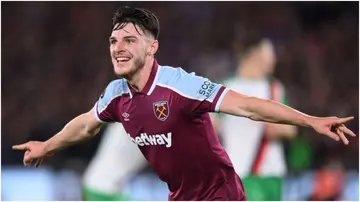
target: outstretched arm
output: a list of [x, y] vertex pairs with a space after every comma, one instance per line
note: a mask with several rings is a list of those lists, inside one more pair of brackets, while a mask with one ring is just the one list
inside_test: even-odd
[[246, 117], [255, 121], [262, 121], [271, 123], [275, 123], [295, 125], [299, 126], [310, 127], [317, 131], [318, 133], [326, 135], [338, 141], [340, 137], [345, 144], [348, 144], [348, 141], [344, 135], [346, 133], [352, 136], [356, 135], [344, 126], [345, 123], [353, 119], [353, 117], [344, 118], [330, 117], [324, 118], [311, 116], [298, 111], [292, 108], [271, 100], [265, 100], [253, 97], [249, 97], [230, 90], [225, 96], [220, 106], [220, 112], [231, 114], [237, 116]]
[[45, 148], [47, 152], [53, 152], [60, 149], [76, 144], [96, 135], [100, 130], [103, 124], [97, 121], [94, 115], [94, 108], [88, 112], [81, 114], [69, 122], [61, 131], [51, 138], [45, 142], [46, 146]]
[[97, 134], [100, 130], [102, 123], [97, 121], [94, 115], [94, 108], [88, 112], [80, 115], [75, 118], [68, 123], [61, 131], [48, 140], [44, 142], [31, 141], [23, 144], [13, 146], [13, 149], [18, 150], [25, 150], [24, 160], [23, 160], [25, 167], [31, 164], [33, 160], [36, 160], [35, 166], [38, 167], [42, 162], [44, 157], [48, 156], [52, 154], [58, 150], [80, 142], [85, 140]]
[[113, 98], [117, 96], [121, 91], [119, 93], [119, 83], [116, 79], [108, 85], [104, 92], [100, 97], [95, 105], [89, 112], [81, 114], [72, 120], [58, 133], [48, 140], [44, 142], [31, 141], [20, 145], [13, 146], [13, 149], [18, 150], [25, 150], [25, 153], [23, 161], [25, 166], [30, 165], [33, 160], [36, 160], [35, 167], [39, 166], [43, 160], [44, 157], [51, 155], [58, 150], [83, 141], [91, 137], [96, 135], [100, 130], [104, 122], [116, 122], [115, 112], [113, 108]]

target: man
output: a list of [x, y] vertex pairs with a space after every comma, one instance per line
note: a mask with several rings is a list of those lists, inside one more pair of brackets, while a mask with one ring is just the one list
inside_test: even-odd
[[[279, 139], [284, 138], [291, 138], [295, 136], [296, 132], [296, 127], [289, 125], [272, 124], [252, 121], [248, 119], [229, 115], [222, 115], [214, 117], [218, 119], [218, 129], [222, 135], [224, 142], [224, 146], [238, 174], [242, 177], [250, 175], [269, 176], [275, 176], [280, 177], [286, 175], [286, 166], [283, 148]], [[251, 32], [239, 42], [240, 48], [236, 50], [240, 57], [237, 70], [234, 76], [225, 81], [224, 85], [235, 91], [246, 95], [279, 102], [283, 104], [288, 105], [285, 89], [281, 82], [274, 78], [272, 76], [276, 61], [276, 59], [273, 45], [270, 40], [264, 38], [255, 32]], [[246, 132], [239, 134], [241, 130]]]
[[84, 183], [84, 200], [91, 201], [119, 201], [128, 200], [131, 198], [124, 193], [125, 184], [128, 177], [134, 175], [146, 166], [146, 160], [143, 156], [138, 148], [136, 148], [128, 137], [122, 125], [118, 123], [109, 124], [104, 132], [102, 139], [95, 155], [88, 166], [84, 174], [83, 185]]
[[[270, 198], [273, 196], [281, 197], [281, 183], [277, 183], [286, 173], [286, 162], [282, 144], [280, 139], [294, 137], [296, 133], [296, 127], [291, 125], [272, 124], [260, 122], [255, 122], [248, 119], [234, 116], [221, 114], [217, 116], [212, 117], [217, 124], [217, 130], [221, 135], [224, 146], [232, 162], [237, 173], [244, 181], [245, 190], [253, 190], [252, 187], [257, 186], [256, 192], [247, 191], [247, 197], [251, 200], [281, 200], [281, 198]], [[225, 81], [223, 84], [232, 90], [246, 95], [269, 100], [274, 100], [283, 104], [288, 105], [287, 99], [284, 87], [281, 82], [272, 77], [276, 61], [275, 51], [271, 41], [263, 37], [257, 32], [246, 32], [239, 40], [235, 51], [239, 59], [237, 70], [233, 76]], [[272, 183], [272, 189], [268, 189], [270, 183]], [[275, 185], [279, 185], [276, 190]], [[270, 193], [266, 190], [272, 190]], [[258, 193], [263, 191], [263, 194]]]
[[221, 112], [249, 118], [256, 121], [298, 125], [312, 128], [321, 134], [327, 135], [337, 141], [341, 139], [344, 143], [349, 144], [343, 132], [354, 136], [356, 135], [343, 125], [354, 117], [342, 118], [332, 117], [324, 118], [310, 116], [275, 102], [245, 96], [230, 90], [205, 78], [189, 74], [182, 69], [159, 65], [154, 57], [160, 44], [157, 39], [159, 32], [159, 25], [157, 17], [149, 11], [142, 9], [123, 7], [115, 13], [110, 41], [110, 52], [115, 74], [121, 78], [110, 83], [95, 105], [90, 111], [80, 115], [72, 120], [57, 134], [45, 142], [30, 142], [12, 147], [18, 150], [26, 150], [23, 162], [26, 167], [36, 160], [35, 167], [39, 166], [45, 157], [52, 154], [58, 150], [89, 138], [97, 134], [104, 123], [109, 122], [121, 122], [132, 141], [138, 145], [141, 151], [160, 179], [167, 183], [170, 191], [169, 200], [245, 200], [246, 198], [240, 179], [236, 173], [225, 151], [219, 142], [210, 119], [209, 112]]

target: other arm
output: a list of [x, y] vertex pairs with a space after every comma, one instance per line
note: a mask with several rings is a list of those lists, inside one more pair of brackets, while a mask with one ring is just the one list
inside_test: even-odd
[[311, 127], [319, 133], [326, 135], [338, 141], [340, 137], [346, 145], [348, 141], [344, 135], [344, 132], [352, 136], [356, 135], [344, 126], [345, 123], [353, 119], [353, 117], [344, 118], [330, 117], [324, 118], [311, 116], [298, 111], [292, 108], [274, 101], [260, 99], [243, 95], [230, 90], [225, 96], [220, 106], [220, 112], [242, 117], [246, 117], [255, 121], [262, 121], [272, 123], [286, 124], [307, 127]]
[[[265, 134], [268, 139], [274, 139], [285, 138], [290, 139], [296, 136], [297, 131], [297, 127], [293, 125], [283, 124], [278, 124], [266, 123], [265, 126]], [[285, 105], [290, 106], [287, 98], [286, 91], [284, 86], [281, 82], [276, 79], [271, 79], [270, 82], [270, 90], [271, 100], [273, 100]]]

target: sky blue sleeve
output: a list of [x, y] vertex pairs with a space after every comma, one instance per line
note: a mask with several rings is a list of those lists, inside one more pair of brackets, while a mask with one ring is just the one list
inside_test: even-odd
[[184, 103], [188, 109], [194, 112], [218, 112], [222, 101], [225, 95], [228, 90], [220, 84], [215, 83], [204, 77], [198, 76], [193, 73], [188, 73], [180, 68], [176, 68], [172, 74], [170, 80], [167, 84], [159, 84], [165, 87], [169, 88], [176, 92], [185, 100]]
[[116, 98], [117, 98], [123, 94], [121, 83], [121, 81], [117, 80], [116, 80], [109, 83], [105, 90], [101, 95], [95, 105], [95, 115], [96, 119], [100, 122], [114, 122], [118, 121], [116, 113], [116, 106], [115, 108], [116, 102]]

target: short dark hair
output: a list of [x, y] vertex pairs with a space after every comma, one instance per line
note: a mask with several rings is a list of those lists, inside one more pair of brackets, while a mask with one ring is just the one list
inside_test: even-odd
[[150, 33], [155, 39], [157, 39], [160, 31], [160, 27], [158, 19], [155, 14], [148, 10], [144, 9], [126, 6], [124, 7], [120, 7], [114, 15], [112, 19], [112, 31], [115, 30], [121, 29], [127, 25], [128, 23], [132, 23], [135, 27], [138, 33], [140, 34], [139, 29], [138, 31], [136, 26], [138, 26], [144, 33], [146, 32]]
[[248, 30], [244, 33], [238, 34], [239, 35], [235, 38], [234, 43], [235, 53], [242, 56], [246, 55], [250, 52], [255, 48], [258, 47], [265, 38], [259, 31], [252, 30]]

